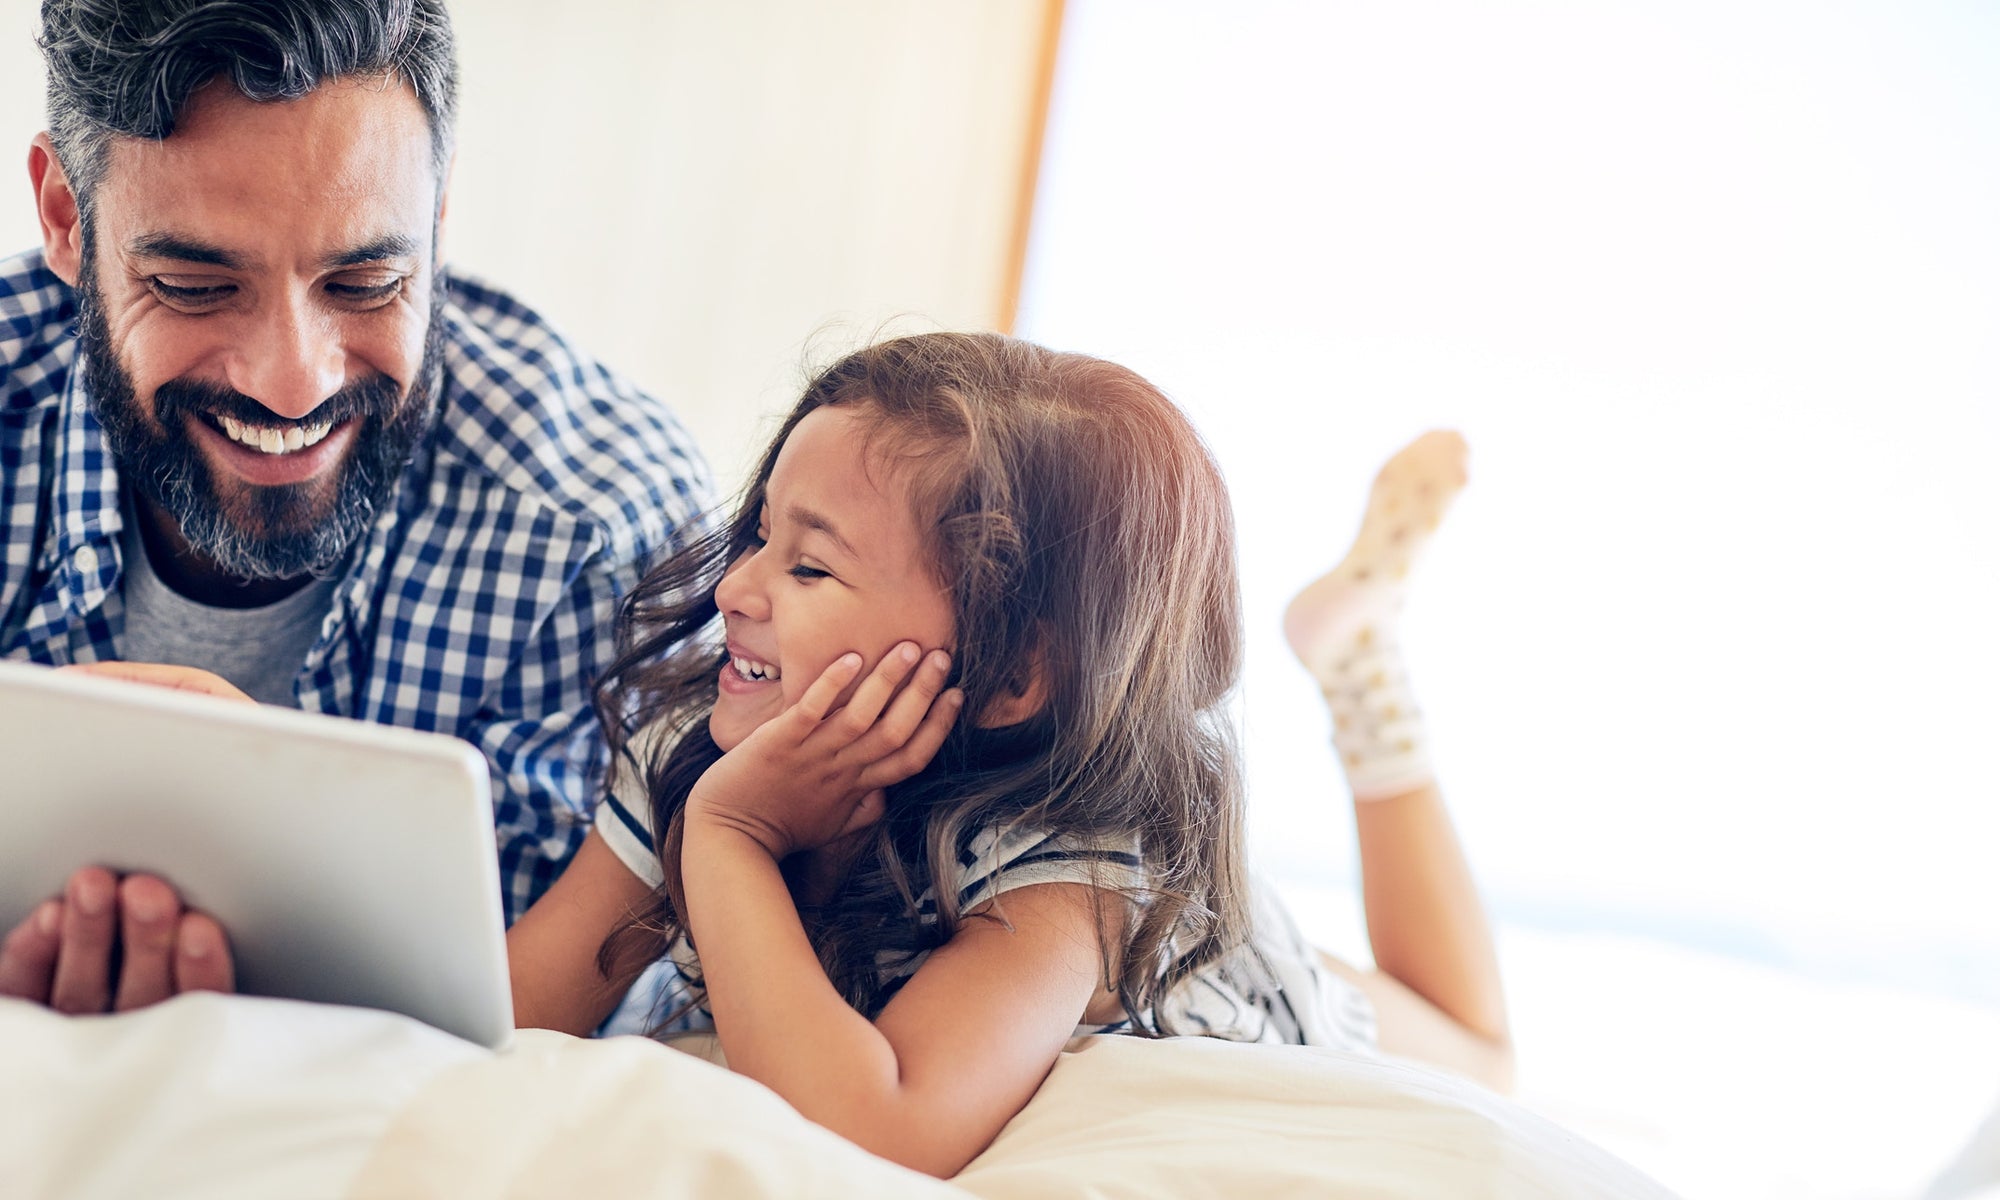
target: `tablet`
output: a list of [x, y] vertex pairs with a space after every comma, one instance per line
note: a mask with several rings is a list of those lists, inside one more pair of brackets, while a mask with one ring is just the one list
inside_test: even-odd
[[158, 874], [178, 887], [189, 905], [215, 916], [229, 937], [242, 993], [392, 1010], [496, 1049], [511, 1039], [513, 1021], [486, 759], [460, 739], [0, 661], [0, 734], [5, 777], [0, 800], [0, 933], [15, 927], [83, 865]]

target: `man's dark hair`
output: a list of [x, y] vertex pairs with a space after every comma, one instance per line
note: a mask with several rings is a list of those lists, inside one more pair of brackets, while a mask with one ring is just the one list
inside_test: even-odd
[[300, 99], [324, 83], [344, 77], [399, 79], [410, 84], [428, 116], [435, 164], [441, 180], [451, 154], [457, 82], [452, 33], [443, 0], [43, 0], [39, 43], [48, 67], [48, 114], [53, 145], [88, 225], [112, 136], [165, 139], [193, 91], [220, 74], [247, 98], [259, 102]]

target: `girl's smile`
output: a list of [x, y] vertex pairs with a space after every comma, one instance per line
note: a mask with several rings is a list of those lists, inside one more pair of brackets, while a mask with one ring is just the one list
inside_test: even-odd
[[925, 650], [953, 647], [952, 606], [911, 508], [907, 480], [867, 415], [848, 404], [814, 409], [796, 425], [780, 452], [765, 488], [757, 541], [739, 556], [715, 591], [725, 623], [728, 655], [721, 668], [709, 732], [724, 751], [732, 749], [758, 727], [790, 706], [840, 655], [857, 650], [870, 668], [898, 643], [909, 639]]
[[725, 689], [740, 693], [755, 686], [775, 683], [782, 678], [782, 670], [773, 664], [752, 657], [732, 642], [727, 649], [728, 658], [724, 665], [720, 683]]

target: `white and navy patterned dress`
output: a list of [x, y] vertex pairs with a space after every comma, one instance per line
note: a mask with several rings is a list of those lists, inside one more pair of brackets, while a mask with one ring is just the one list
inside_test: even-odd
[[[1253, 934], [1251, 946], [1182, 980], [1163, 998], [1158, 1016], [1176, 1032], [1238, 1041], [1332, 1046], [1357, 1051], [1374, 1050], [1376, 1037], [1374, 1010], [1362, 992], [1324, 969], [1274, 892], [1259, 883], [1253, 893]], [[1051, 882], [1121, 886], [1142, 884], [1138, 858], [1131, 849], [1098, 847], [1019, 828], [982, 831], [969, 845], [948, 885], [958, 891], [960, 911], [968, 911], [1008, 891]], [[713, 1031], [712, 1017], [703, 1006], [687, 1004], [699, 964], [684, 937], [643, 975], [599, 1032], [604, 1035], [655, 1033], [664, 1037]], [[598, 809], [596, 831], [635, 875], [656, 888], [663, 876], [652, 848], [651, 811], [642, 788], [622, 771], [611, 797]], [[884, 1001], [920, 967], [925, 957], [893, 953], [882, 957], [883, 985], [878, 997]], [[1129, 1021], [1107, 1025], [1078, 1025], [1076, 1035], [1128, 1032]], [[919, 896], [919, 919], [934, 922], [936, 889]], [[660, 1018], [678, 1012], [665, 1026]]]

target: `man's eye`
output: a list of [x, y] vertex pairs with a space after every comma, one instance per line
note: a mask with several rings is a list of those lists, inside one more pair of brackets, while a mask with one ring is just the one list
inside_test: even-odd
[[200, 308], [212, 305], [226, 298], [235, 291], [234, 286], [229, 284], [188, 286], [171, 284], [162, 279], [155, 277], [148, 280], [148, 287], [160, 299], [183, 308]]
[[327, 291], [342, 301], [364, 307], [371, 307], [386, 303], [394, 298], [401, 292], [404, 280], [400, 277], [394, 277], [384, 282], [376, 283], [359, 283], [336, 281], [327, 283]]
[[794, 577], [803, 580], [811, 580], [830, 577], [830, 573], [804, 564], [799, 564], [789, 568], [788, 573]]

